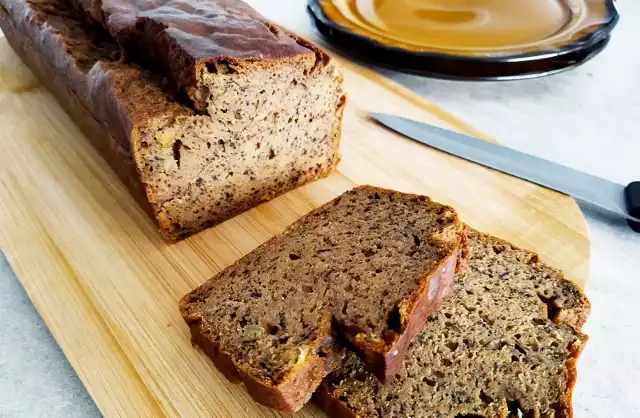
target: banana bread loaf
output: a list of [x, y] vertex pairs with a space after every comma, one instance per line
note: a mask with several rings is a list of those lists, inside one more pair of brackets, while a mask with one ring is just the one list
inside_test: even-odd
[[572, 416], [571, 396], [576, 377], [576, 360], [587, 338], [580, 331], [589, 311], [589, 302], [578, 288], [564, 278], [562, 273], [540, 262], [537, 255], [517, 248], [499, 239], [470, 230], [469, 234], [470, 262], [467, 272], [456, 277], [454, 295], [429, 319], [424, 329], [414, 340], [407, 352], [405, 363], [391, 383], [383, 387], [365, 368], [356, 355], [348, 354], [344, 363], [326, 378], [316, 394], [316, 400], [331, 417], [443, 417], [523, 417], [566, 418]]
[[360, 354], [368, 368], [383, 381], [394, 375], [401, 364], [406, 348], [425, 323], [426, 318], [450, 292], [454, 272], [465, 267], [467, 253], [465, 228], [452, 208], [435, 203], [424, 197], [364, 186], [348, 192], [309, 214], [286, 229], [283, 234], [270, 240], [183, 298], [180, 305], [183, 316], [191, 328], [193, 339], [213, 360], [216, 365], [232, 382], [244, 382], [253, 399], [267, 406], [284, 411], [296, 411], [306, 403], [324, 376], [336, 366], [342, 356], [341, 345], [346, 344]]
[[[239, 0], [212, 0], [193, 2], [159, 1], [77, 2], [72, 5], [68, 0], [0, 0], [0, 24], [12, 46], [55, 94], [151, 215], [169, 240], [176, 240], [227, 219], [264, 201], [314, 179], [328, 175], [337, 166], [342, 116], [345, 101], [341, 76], [328, 56], [304, 40], [288, 34], [268, 22]], [[125, 16], [109, 15], [108, 4], [123, 12]], [[114, 29], [113, 22], [122, 23]]]

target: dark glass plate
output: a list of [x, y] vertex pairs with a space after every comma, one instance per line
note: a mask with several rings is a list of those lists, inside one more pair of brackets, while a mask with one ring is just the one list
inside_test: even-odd
[[509, 54], [498, 54], [493, 56], [468, 55], [418, 51], [395, 46], [389, 46], [377, 40], [354, 31], [329, 18], [321, 4], [327, 0], [309, 0], [308, 9], [313, 23], [321, 35], [330, 43], [350, 56], [366, 62], [371, 62], [384, 67], [404, 72], [440, 78], [471, 80], [506, 80], [530, 78], [553, 74], [578, 66], [598, 54], [608, 44], [611, 32], [619, 20], [619, 15], [614, 0], [601, 0], [606, 8], [607, 15], [598, 25], [594, 25], [580, 31], [577, 38], [564, 43], [549, 45], [549, 49], [543, 48], [523, 53]]

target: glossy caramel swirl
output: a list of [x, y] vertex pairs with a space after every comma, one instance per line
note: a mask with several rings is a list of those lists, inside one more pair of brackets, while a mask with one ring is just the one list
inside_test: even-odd
[[492, 55], [513, 54], [516, 50], [527, 51], [558, 46], [577, 38], [581, 31], [607, 19], [607, 11], [603, 0], [321, 0], [323, 10], [330, 19], [354, 32], [376, 40], [386, 45], [417, 51], [429, 51], [468, 55]]

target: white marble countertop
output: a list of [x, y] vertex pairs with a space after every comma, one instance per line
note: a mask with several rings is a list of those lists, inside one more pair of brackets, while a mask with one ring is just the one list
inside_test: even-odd
[[[385, 72], [389, 76], [422, 94], [445, 109], [509, 146], [622, 183], [640, 179], [640, 138], [637, 127], [640, 114], [640, 1], [626, 0], [620, 4], [623, 17], [610, 44], [604, 52], [583, 66], [565, 73], [542, 79], [512, 82], [457, 82], [428, 79]], [[585, 330], [591, 338], [579, 363], [579, 376], [574, 398], [576, 418], [640, 417], [640, 307], [640, 234], [634, 234], [624, 224], [590, 208], [583, 208], [591, 231], [593, 258], [587, 293], [594, 306]], [[83, 417], [100, 416], [98, 411], [41, 320], [4, 258], [0, 255], [0, 408], [0, 417]], [[305, 0], [249, 0], [251, 4], [270, 18], [305, 36], [316, 39], [305, 12]]]

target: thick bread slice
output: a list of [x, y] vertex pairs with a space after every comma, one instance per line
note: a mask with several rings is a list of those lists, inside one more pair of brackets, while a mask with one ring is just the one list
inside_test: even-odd
[[316, 394], [316, 400], [331, 417], [521, 417], [572, 417], [571, 396], [576, 377], [576, 361], [587, 338], [580, 331], [590, 309], [589, 302], [578, 288], [564, 278], [561, 272], [540, 262], [537, 255], [517, 248], [499, 239], [470, 230], [469, 241], [471, 256], [468, 271], [456, 277], [454, 294], [428, 321], [407, 352], [405, 364], [392, 383], [384, 387], [368, 372], [355, 355], [348, 354], [344, 363], [327, 377]]
[[285, 230], [283, 234], [270, 240], [183, 298], [180, 305], [183, 316], [191, 328], [194, 342], [203, 347], [219, 369], [232, 381], [243, 381], [256, 401], [279, 410], [296, 411], [306, 403], [324, 376], [335, 367], [342, 355], [339, 345], [344, 341], [361, 354], [370, 370], [383, 380], [394, 375], [412, 338], [420, 331], [427, 317], [450, 292], [454, 272], [466, 264], [466, 229], [452, 208], [433, 202], [428, 198], [364, 186], [348, 192], [309, 214]]
[[[220, 71], [208, 78], [211, 91], [208, 112], [199, 110], [171, 80], [159, 73], [163, 69], [138, 60], [138, 54], [128, 52], [102, 27], [72, 6], [68, 0], [0, 0], [0, 25], [14, 49], [52, 91], [158, 224], [166, 238], [176, 240], [228, 219], [256, 205], [308, 182], [329, 175], [340, 161], [338, 150], [345, 99], [341, 76], [328, 56], [300, 39], [291, 37], [273, 26], [268, 39], [249, 29], [258, 23], [252, 11], [243, 21], [242, 12], [250, 9], [246, 5], [236, 10], [237, 19], [227, 23], [234, 33], [225, 35], [225, 22], [215, 21], [220, 37], [234, 41], [235, 51], [245, 58], [256, 52], [251, 69], [235, 67]], [[278, 49], [278, 43], [296, 46], [298, 53], [282, 59], [262, 59], [256, 46]], [[164, 2], [161, 13], [189, 18], [189, 10], [172, 10], [178, 3]], [[225, 3], [212, 0], [208, 3], [223, 10]], [[206, 16], [196, 16], [208, 23], [214, 19]]]

